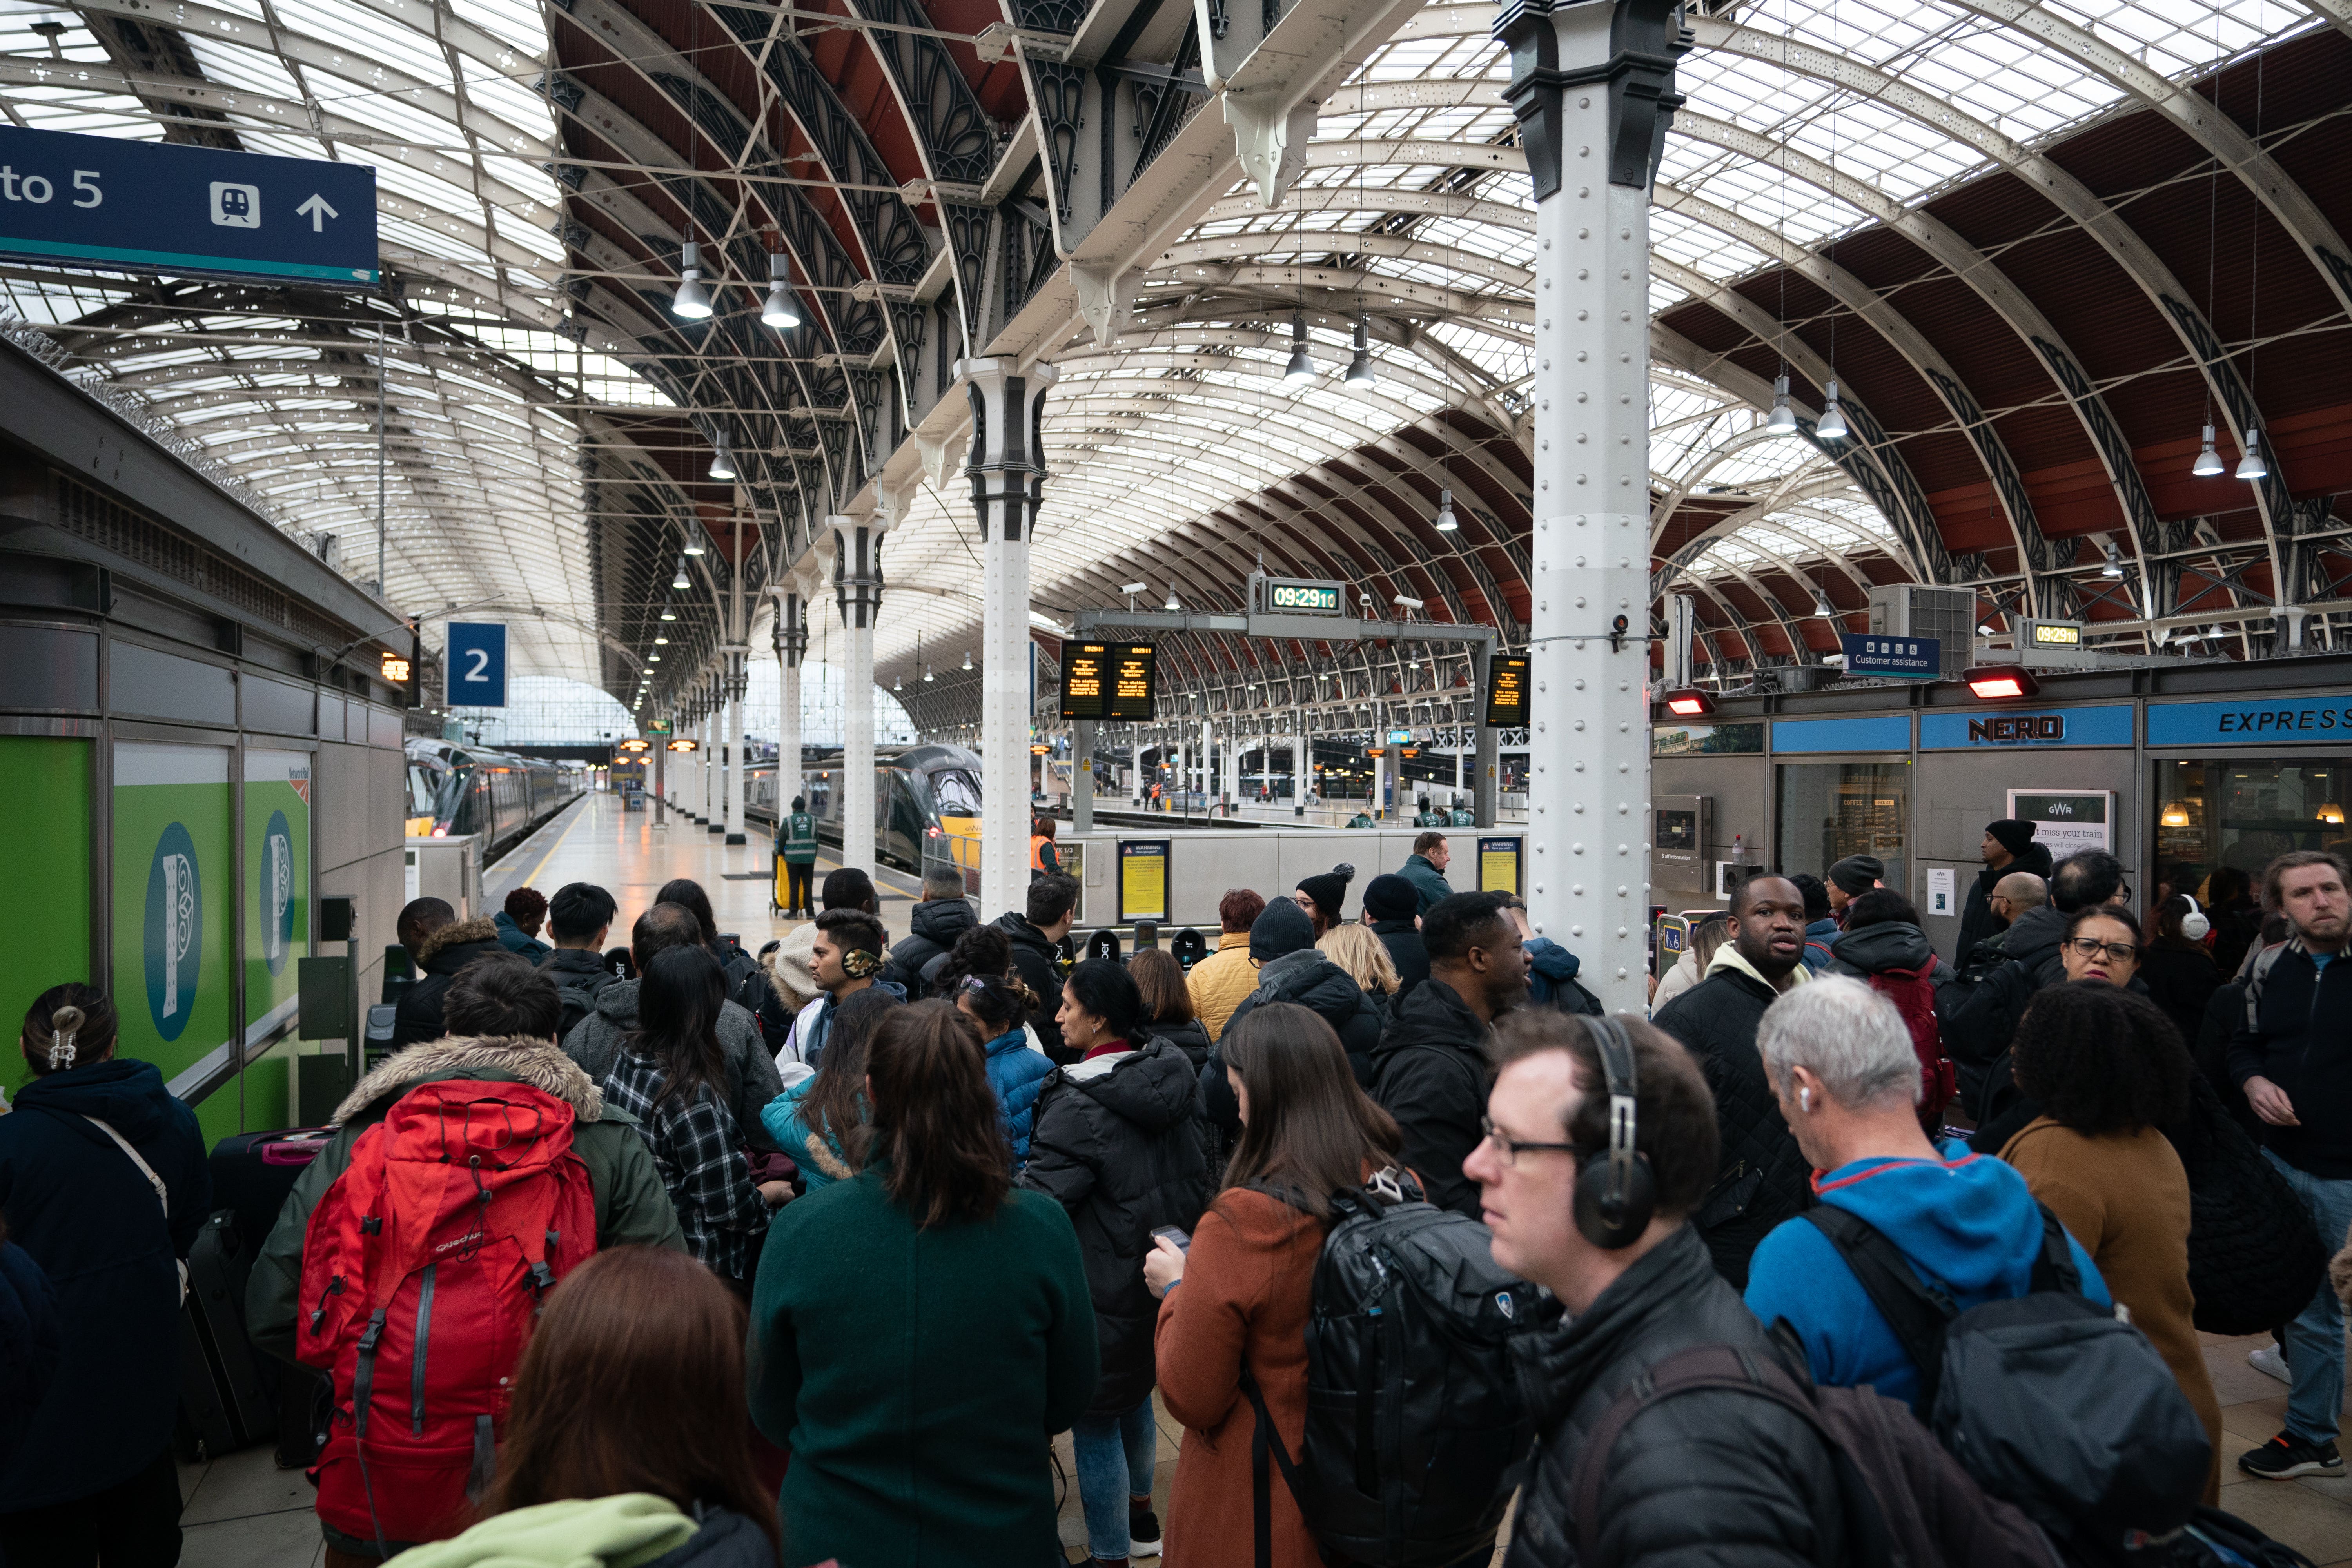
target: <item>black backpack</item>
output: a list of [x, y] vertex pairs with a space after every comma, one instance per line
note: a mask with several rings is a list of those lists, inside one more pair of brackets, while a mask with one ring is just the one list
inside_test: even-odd
[[1334, 1194], [1332, 1222], [1317, 1264], [1307, 1337], [1308, 1402], [1302, 1450], [1294, 1463], [1245, 1365], [1241, 1382], [1256, 1415], [1252, 1457], [1255, 1562], [1271, 1563], [1270, 1452], [1311, 1531], [1328, 1551], [1370, 1568], [1446, 1568], [1494, 1541], [1532, 1442], [1533, 1426], [1518, 1391], [1508, 1347], [1511, 1337], [1558, 1318], [1557, 1301], [1496, 1266], [1486, 1226], [1426, 1202], [1411, 1174], [1391, 1168], [1355, 1191]]
[[2210, 1443], [2198, 1416], [2161, 1356], [2137, 1328], [2084, 1297], [2063, 1227], [2043, 1206], [2043, 1237], [2027, 1295], [1959, 1310], [1943, 1291], [1922, 1282], [1897, 1245], [1850, 1210], [1821, 1205], [1803, 1214], [1835, 1247], [1918, 1371], [1928, 1427], [1988, 1493], [2015, 1504], [2075, 1555], [2095, 1563], [2120, 1558], [2128, 1543], [2169, 1536], [2191, 1522], [2211, 1459]]

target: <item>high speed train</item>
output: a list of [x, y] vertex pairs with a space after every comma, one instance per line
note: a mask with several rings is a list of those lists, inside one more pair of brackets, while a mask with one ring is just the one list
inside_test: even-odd
[[411, 738], [405, 747], [409, 799], [408, 831], [411, 836], [482, 835], [488, 842], [487, 858], [495, 857], [587, 789], [587, 771], [578, 764], [542, 761], [442, 741]]
[[[968, 894], [980, 894], [981, 760], [975, 752], [950, 745], [922, 744], [905, 748], [876, 748], [873, 786], [875, 793], [875, 855], [882, 861], [919, 875], [929, 864], [953, 864], [963, 871]], [[844, 780], [840, 750], [808, 754], [803, 764], [808, 808], [817, 819], [820, 840], [838, 846], [841, 841]], [[747, 812], [772, 824], [779, 817], [775, 764], [753, 763], [747, 773]]]

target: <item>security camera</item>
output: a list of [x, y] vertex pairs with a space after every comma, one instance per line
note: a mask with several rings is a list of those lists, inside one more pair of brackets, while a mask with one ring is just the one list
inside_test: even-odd
[[1147, 591], [1147, 584], [1138, 582], [1123, 585], [1120, 591], [1125, 594], [1133, 595], [1141, 594]]
[[1409, 611], [1417, 611], [1423, 607], [1424, 602], [1418, 598], [1399, 595], [1392, 597], [1392, 605]]

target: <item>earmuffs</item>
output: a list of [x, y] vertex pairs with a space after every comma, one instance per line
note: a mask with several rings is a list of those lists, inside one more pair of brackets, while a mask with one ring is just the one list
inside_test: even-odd
[[2189, 912], [2183, 917], [2180, 927], [2180, 935], [2191, 942], [2201, 942], [2211, 929], [2210, 920], [2199, 904], [2193, 894], [2183, 893], [2190, 906]]
[[1613, 1251], [1633, 1245], [1644, 1232], [1655, 1211], [1654, 1176], [1649, 1160], [1637, 1150], [1635, 1056], [1630, 1037], [1618, 1017], [1587, 1016], [1582, 1021], [1595, 1035], [1609, 1094], [1609, 1140], [1606, 1151], [1586, 1157], [1578, 1177], [1573, 1198], [1573, 1218], [1580, 1233], [1596, 1247]]
[[877, 953], [859, 948], [846, 950], [843, 954], [841, 963], [844, 973], [853, 979], [864, 978], [876, 973], [881, 966], [881, 960]]

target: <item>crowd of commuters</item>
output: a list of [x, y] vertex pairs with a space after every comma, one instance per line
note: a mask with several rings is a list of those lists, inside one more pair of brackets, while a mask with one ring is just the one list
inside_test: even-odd
[[[620, 909], [605, 889], [520, 889], [490, 921], [419, 899], [397, 922], [412, 963], [394, 1049], [353, 1087], [280, 1210], [258, 1220], [245, 1324], [261, 1352], [327, 1374], [335, 1407], [314, 1472], [327, 1562], [683, 1568], [1062, 1562], [1053, 1440], [1065, 1431], [1089, 1563], [1300, 1568], [1333, 1561], [1327, 1496], [1306, 1484], [1341, 1398], [1309, 1387], [1328, 1242], [1402, 1201], [1515, 1281], [1493, 1305], [1509, 1378], [1486, 1424], [1532, 1436], [1465, 1481], [1517, 1501], [1507, 1563], [1869, 1562], [1852, 1458], [1802, 1390], [1872, 1390], [1928, 1446], [1945, 1380], [1888, 1279], [1955, 1313], [2061, 1289], [2126, 1311], [2203, 1454], [2201, 1500], [2217, 1498], [2227, 1439], [2199, 1341], [2200, 1238], [2217, 1214], [2210, 1134], [2241, 1137], [2212, 1079], [2238, 1092], [2269, 1182], [2234, 1186], [2334, 1251], [2352, 1226], [2352, 1005], [2337, 955], [2352, 932], [2352, 871], [2323, 852], [2279, 857], [2258, 887], [2277, 928], [2221, 974], [2210, 915], [2168, 888], [2145, 939], [2116, 859], [2093, 850], [2052, 864], [2026, 824], [1994, 822], [1949, 962], [1876, 859], [1747, 878], [1658, 981], [1651, 1016], [1608, 1016], [1515, 895], [1451, 889], [1444, 835], [1424, 830], [1402, 868], [1370, 879], [1350, 918], [1352, 866], [1222, 899], [1216, 950], [1190, 966], [1161, 948], [1072, 962], [1078, 888], [1043, 843], [1019, 909], [982, 921], [952, 870], [929, 878], [900, 935], [865, 872], [792, 872], [803, 921], [757, 956], [722, 934], [701, 886], [668, 883], [607, 951]], [[0, 1555], [39, 1568], [170, 1564], [179, 1551], [172, 1431], [182, 1267], [212, 1199], [197, 1123], [150, 1064], [118, 1058], [110, 999], [71, 984], [41, 995], [19, 1031], [30, 1077], [0, 1135]], [[2234, 1461], [2255, 1477], [2342, 1474], [2343, 1308], [2325, 1278], [2287, 1280], [2274, 1369], [2293, 1384], [2281, 1435]], [[1773, 1398], [1730, 1377], [1663, 1399], [1694, 1352], [1716, 1349]], [[1345, 1401], [1360, 1476], [1382, 1456], [1363, 1391]], [[1172, 1480], [1160, 1484], [1160, 1411], [1180, 1437]], [[1493, 1555], [1492, 1526], [1461, 1542], [1464, 1566]]]

